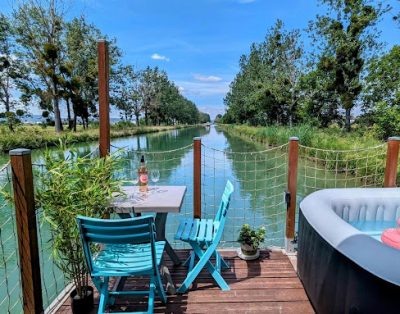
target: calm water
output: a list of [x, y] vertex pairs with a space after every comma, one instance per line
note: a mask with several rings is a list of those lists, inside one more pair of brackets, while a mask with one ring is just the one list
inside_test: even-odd
[[[284, 199], [287, 175], [287, 146], [269, 149], [262, 145], [233, 136], [213, 126], [178, 130], [116, 139], [112, 140], [113, 152], [123, 156], [118, 173], [126, 178], [129, 169], [137, 169], [141, 154], [145, 155], [149, 171], [156, 168], [160, 173], [160, 180], [156, 185], [187, 185], [187, 191], [181, 213], [169, 215], [167, 223], [167, 237], [177, 249], [183, 245], [172, 240], [180, 218], [193, 215], [193, 149], [191, 145], [194, 137], [202, 136], [202, 212], [205, 217], [212, 218], [217, 208], [226, 180], [231, 180], [235, 188], [225, 229], [222, 246], [229, 247], [237, 246], [236, 242], [239, 230], [243, 223], [248, 223], [254, 227], [265, 226], [267, 230], [265, 245], [282, 246], [284, 241], [286, 206]], [[15, 236], [12, 221], [7, 222], [14, 210], [5, 204], [0, 210], [1, 240], [0, 267], [0, 314], [15, 305], [11, 312], [19, 313], [21, 308], [19, 303], [18, 274]], [[50, 257], [49, 230], [41, 224], [40, 229], [41, 260], [44, 286], [44, 303], [49, 304], [64, 286], [64, 279], [53, 263]], [[356, 186], [361, 184], [354, 179], [350, 185], [347, 175], [333, 174], [323, 169], [312, 168], [314, 172], [310, 178], [306, 171], [310, 166], [308, 161], [301, 160], [299, 167], [299, 181], [306, 184], [299, 184], [299, 196], [304, 195], [316, 189], [318, 184], [322, 187]], [[75, 147], [83, 156], [97, 147], [97, 143], [79, 144]], [[42, 161], [43, 150], [35, 150], [32, 154], [33, 163], [39, 165]], [[8, 155], [0, 155], [0, 165], [8, 160]], [[0, 179], [3, 184], [8, 180], [3, 174]], [[5, 290], [5, 279], [11, 291]], [[306, 181], [312, 179], [312, 184]]]

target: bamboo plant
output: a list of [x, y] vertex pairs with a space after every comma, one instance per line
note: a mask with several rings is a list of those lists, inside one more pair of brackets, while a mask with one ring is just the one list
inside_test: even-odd
[[53, 240], [52, 251], [56, 265], [61, 269], [67, 278], [75, 284], [77, 295], [81, 298], [86, 297], [89, 275], [85, 262], [83, 250], [76, 221], [76, 216], [81, 215], [100, 218], [109, 213], [108, 205], [114, 193], [120, 193], [119, 182], [113, 179], [112, 172], [118, 161], [116, 157], [99, 158], [81, 157], [75, 152], [70, 152], [66, 158], [64, 154], [57, 154], [47, 151], [44, 158], [46, 170], [39, 174], [36, 195], [38, 206], [42, 208], [43, 214], [43, 222], [50, 225]]

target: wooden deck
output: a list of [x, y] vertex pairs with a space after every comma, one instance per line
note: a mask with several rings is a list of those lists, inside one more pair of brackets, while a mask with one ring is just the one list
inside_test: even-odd
[[[231, 287], [230, 291], [222, 292], [214, 283], [210, 275], [204, 271], [199, 277], [190, 291], [186, 294], [168, 296], [168, 302], [165, 306], [158, 300], [155, 304], [155, 313], [291, 313], [314, 313], [303, 287], [287, 256], [279, 252], [263, 251], [259, 260], [246, 262], [239, 259], [234, 251], [223, 251], [222, 254], [231, 265], [231, 269], [223, 272], [223, 276]], [[109, 312], [142, 311], [147, 309], [146, 299], [124, 298], [117, 299], [115, 306]], [[170, 271], [174, 282], [178, 286], [183, 281], [186, 275], [186, 268], [182, 266], [176, 267], [167, 259], [166, 264]], [[139, 289], [145, 280], [137, 281], [128, 278], [124, 289]], [[60, 308], [57, 313], [71, 313], [69, 299]], [[179, 256], [182, 260], [188, 255], [188, 251], [178, 251]], [[98, 304], [98, 295], [96, 294], [94, 303]], [[92, 312], [97, 314], [97, 308]]]

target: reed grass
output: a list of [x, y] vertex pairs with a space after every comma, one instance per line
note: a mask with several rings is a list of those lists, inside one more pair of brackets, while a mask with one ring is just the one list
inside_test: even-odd
[[[20, 147], [29, 148], [31, 149], [54, 146], [59, 144], [60, 139], [64, 142], [70, 144], [95, 141], [99, 139], [99, 130], [97, 125], [91, 127], [85, 130], [81, 127], [78, 128], [77, 132], [66, 130], [61, 133], [56, 133], [52, 127], [44, 127], [37, 125], [20, 125], [16, 127], [14, 132], [10, 131], [5, 125], [0, 125], [0, 151], [5, 152]], [[130, 136], [134, 135], [159, 132], [187, 127], [183, 125], [175, 126], [142, 126], [138, 127], [118, 124], [111, 126], [110, 136], [113, 138]]]
[[[347, 133], [337, 128], [320, 129], [309, 125], [298, 125], [293, 127], [279, 126], [255, 127], [244, 125], [219, 125], [222, 129], [232, 134], [256, 141], [264, 144], [268, 146], [275, 146], [284, 144], [288, 142], [289, 138], [295, 136], [299, 138], [299, 143], [308, 149], [299, 150], [301, 157], [324, 166], [326, 169], [340, 173], [347, 173], [354, 176], [374, 181], [374, 183], [383, 181], [386, 148], [383, 141], [376, 136], [373, 131], [366, 129], [360, 129]], [[397, 172], [398, 182], [400, 182], [400, 166]], [[371, 150], [363, 150], [363, 149], [371, 148]]]
[[357, 130], [350, 133], [347, 133], [337, 128], [331, 128], [321, 129], [304, 124], [291, 127], [283, 126], [277, 126], [255, 127], [244, 125], [218, 125], [223, 129], [231, 133], [263, 143], [269, 146], [275, 146], [287, 143], [289, 138], [294, 136], [298, 137], [301, 145], [322, 149], [341, 150], [348, 150], [372, 147], [376, 146], [382, 143], [371, 130]]

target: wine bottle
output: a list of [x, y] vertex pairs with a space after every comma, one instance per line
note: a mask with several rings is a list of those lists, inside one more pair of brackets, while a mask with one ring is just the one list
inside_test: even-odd
[[148, 188], [148, 172], [145, 163], [144, 155], [142, 155], [141, 159], [141, 163], [140, 167], [138, 171], [139, 181], [139, 190], [142, 192], [147, 192]]

